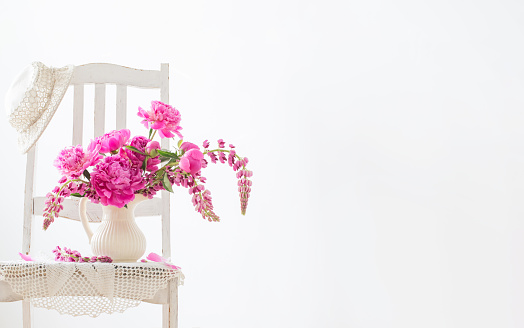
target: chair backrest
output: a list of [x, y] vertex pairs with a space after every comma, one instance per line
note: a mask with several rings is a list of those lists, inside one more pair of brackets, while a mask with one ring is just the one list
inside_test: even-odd
[[[70, 85], [74, 86], [73, 115], [73, 126], [72, 145], [82, 144], [82, 138], [84, 131], [84, 84], [94, 84], [95, 88], [94, 101], [94, 137], [100, 136], [105, 133], [105, 108], [106, 84], [116, 84], [116, 129], [122, 129], [126, 127], [127, 102], [127, 93], [128, 87], [134, 87], [160, 90], [160, 102], [169, 103], [169, 64], [161, 64], [160, 70], [141, 70], [112, 64], [100, 63], [93, 63], [79, 66], [75, 66]], [[23, 252], [29, 255], [31, 244], [31, 230], [34, 215], [42, 215], [45, 204], [46, 197], [34, 197], [33, 193], [34, 187], [34, 181], [36, 145], [27, 152], [26, 179], [24, 205]], [[162, 252], [164, 257], [170, 257], [170, 193], [162, 190], [161, 195], [145, 202], [135, 210], [135, 216], [162, 216]], [[60, 213], [60, 217], [80, 221], [78, 210], [79, 199], [66, 199], [63, 204], [64, 208]], [[101, 221], [102, 210], [100, 205], [88, 203], [87, 213], [90, 220], [94, 222]], [[160, 145], [165, 149], [169, 149], [169, 138], [163, 138]]]

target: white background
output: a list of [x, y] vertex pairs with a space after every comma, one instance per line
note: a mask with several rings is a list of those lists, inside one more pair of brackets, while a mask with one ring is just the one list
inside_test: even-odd
[[[524, 209], [521, 203], [524, 195], [524, 98], [524, 4], [518, 1], [272, 1], [157, 1], [134, 3], [127, 1], [52, 2], [0, 1], [0, 92], [4, 93], [20, 70], [34, 60], [53, 66], [94, 62], [109, 62], [138, 68], [157, 69], [162, 61], [170, 63], [171, 101], [182, 113], [185, 139], [198, 143], [221, 138], [236, 145], [240, 155], [250, 157], [254, 184], [247, 215], [241, 217], [233, 172], [227, 165], [209, 167], [205, 173], [222, 223], [208, 223], [194, 213], [187, 190], [176, 190], [173, 200], [173, 262], [182, 267], [187, 279], [180, 291], [180, 328], [245, 327], [523, 327], [524, 285]], [[0, 122], [2, 146], [0, 259], [15, 260], [22, 244], [22, 206], [25, 158], [17, 152], [15, 132], [4, 117]], [[61, 317], [54, 311], [36, 309], [36, 327], [132, 327], [160, 327], [161, 307], [144, 304], [121, 314], [96, 319]], [[43, 196], [60, 177], [51, 164], [59, 149], [70, 143], [71, 96], [69, 92], [44, 136], [39, 151], [38, 190]], [[56, 244], [90, 252], [80, 224], [59, 220], [46, 233], [40, 232], [41, 218], [36, 217], [35, 248], [48, 254]], [[21, 327], [21, 303], [0, 304], [0, 327]], [[159, 95], [138, 90], [139, 95], [129, 100], [132, 134], [145, 134], [133, 117], [138, 105], [144, 107]], [[148, 251], [161, 252], [157, 220], [139, 221], [150, 237]]]

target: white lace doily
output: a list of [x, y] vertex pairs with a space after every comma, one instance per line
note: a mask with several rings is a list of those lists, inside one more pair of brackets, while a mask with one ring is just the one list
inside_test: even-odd
[[166, 288], [169, 281], [174, 279], [178, 285], [183, 284], [184, 274], [179, 270], [174, 270], [161, 263], [152, 262], [142, 263], [79, 263], [55, 262], [51, 263], [41, 262], [0, 262], [0, 279], [9, 283], [14, 292], [31, 301], [34, 306], [44, 308], [57, 310], [61, 314], [67, 314], [75, 316], [87, 315], [93, 317], [106, 313], [123, 312], [128, 308], [138, 306], [142, 300], [151, 299], [161, 289]]

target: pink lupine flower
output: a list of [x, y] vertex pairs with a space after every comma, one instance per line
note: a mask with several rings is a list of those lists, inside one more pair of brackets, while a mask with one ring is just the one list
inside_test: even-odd
[[143, 118], [142, 123], [146, 128], [150, 128], [159, 131], [160, 138], [173, 138], [175, 133], [180, 138], [184, 138], [179, 131], [183, 128], [180, 126], [181, 118], [180, 112], [175, 108], [159, 101], [151, 101], [151, 110], [146, 111], [140, 107], [139, 108], [138, 116]]
[[218, 142], [219, 148], [224, 148], [225, 146], [225, 141], [224, 143], [223, 139], [219, 139]]
[[210, 158], [212, 163], [217, 163], [217, 158], [216, 154], [212, 152], [208, 152], [207, 154]]
[[192, 201], [196, 211], [200, 213], [204, 219], [206, 219], [210, 222], [214, 221], [219, 223], [220, 219], [216, 213], [214, 213], [213, 209], [211, 193], [209, 190], [205, 190], [202, 192], [197, 192], [193, 194]]
[[94, 147], [96, 144], [100, 145], [99, 153], [104, 153], [115, 152], [121, 147], [129, 140], [130, 136], [130, 129], [122, 129], [120, 130], [114, 130], [101, 136], [97, 138], [91, 142], [90, 147]]
[[107, 256], [101, 256], [83, 257], [78, 251], [69, 249], [65, 247], [63, 251], [58, 245], [52, 252], [55, 254], [55, 261], [66, 262], [95, 263], [93, 262], [111, 263], [112, 259]]
[[135, 198], [134, 192], [145, 187], [145, 182], [141, 175], [141, 170], [130, 164], [129, 160], [118, 155], [106, 157], [96, 166], [91, 174], [91, 184], [100, 198], [100, 203], [106, 206], [112, 205], [120, 208], [127, 204]]
[[55, 160], [54, 165], [64, 177], [61, 180], [67, 181], [67, 177], [72, 178], [78, 178], [87, 168], [96, 164], [102, 157], [99, 153], [100, 146], [96, 146], [85, 152], [81, 145], [76, 146], [69, 146], [63, 149]]
[[180, 147], [180, 150], [182, 150], [186, 152], [192, 149], [198, 149], [200, 148], [196, 145], [190, 142], [183, 142]]
[[203, 148], [207, 149], [208, 148], [210, 144], [208, 140], [205, 140], [203, 143]]
[[232, 167], [235, 161], [235, 154], [236, 154], [235, 150], [231, 150], [229, 153], [228, 158], [228, 162], [229, 166], [231, 166]]
[[43, 229], [46, 230], [50, 224], [54, 222], [54, 219], [58, 217], [60, 212], [63, 208], [62, 201], [63, 203], [64, 198], [63, 196], [59, 196], [55, 193], [47, 193], [46, 198], [45, 205], [43, 213], [44, 220]]
[[226, 161], [226, 156], [224, 152], [218, 152], [219, 161], [222, 163], [225, 163]]
[[240, 198], [241, 206], [241, 212], [244, 216], [247, 210], [248, 200], [250, 196], [252, 181], [247, 178], [251, 177], [253, 174], [253, 172], [248, 170], [242, 170], [237, 173], [237, 178], [239, 178], [238, 185], [238, 189]]
[[191, 149], [185, 153], [180, 160], [179, 167], [186, 172], [194, 175], [200, 171], [202, 164], [203, 155], [201, 151], [197, 149]]
[[187, 188], [193, 187], [194, 186], [195, 180], [191, 174], [189, 174], [184, 171], [179, 167], [180, 168], [176, 168], [174, 172], [172, 171], [168, 171], [170, 182], [173, 184]]
[[[131, 161], [133, 166], [141, 168], [146, 156], [123, 147], [120, 149], [120, 155], [127, 158]], [[146, 153], [147, 146], [151, 141], [145, 137], [141, 136], [136, 136], [131, 139], [130, 145], [136, 148], [140, 151]], [[161, 161], [157, 155], [156, 157], [148, 158], [146, 170], [152, 172], [159, 170], [157, 166]]]

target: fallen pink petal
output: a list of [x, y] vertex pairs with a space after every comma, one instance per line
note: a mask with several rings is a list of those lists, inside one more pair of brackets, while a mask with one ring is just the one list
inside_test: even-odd
[[23, 260], [28, 261], [33, 261], [33, 258], [32, 260], [31, 256], [20, 253], [19, 254], [20, 256]]

